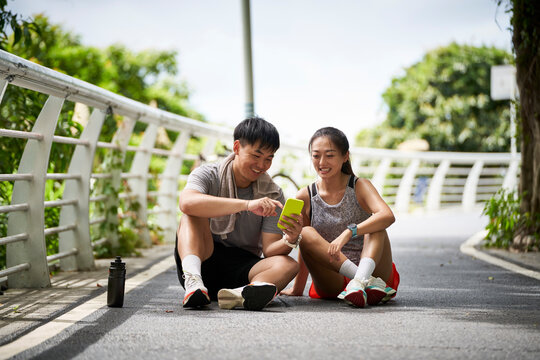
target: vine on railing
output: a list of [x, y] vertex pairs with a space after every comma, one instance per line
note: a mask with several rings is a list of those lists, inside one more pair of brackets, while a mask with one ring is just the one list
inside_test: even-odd
[[[94, 247], [95, 257], [130, 256], [139, 256], [141, 252], [136, 249], [144, 246], [140, 237], [142, 229], [147, 228], [152, 234], [153, 243], [160, 243], [162, 239], [162, 230], [153, 220], [143, 224], [137, 215], [141, 205], [132, 194], [128, 181], [121, 179], [125, 157], [120, 149], [111, 149], [104, 157], [102, 162], [99, 166], [99, 173], [110, 174], [110, 176], [98, 180], [92, 190], [92, 195], [105, 195], [106, 199], [102, 202], [95, 203], [92, 216], [97, 217], [104, 216], [106, 220], [100, 224], [98, 229], [91, 234], [93, 240], [106, 239], [108, 240]], [[126, 195], [121, 199], [121, 193]]]
[[[5, 129], [30, 132], [43, 105], [46, 100], [45, 94], [14, 86], [8, 86], [2, 99], [0, 111], [0, 128]], [[15, 174], [19, 166], [20, 157], [24, 150], [26, 144], [25, 140], [15, 138], [1, 137], [0, 146], [0, 174]], [[65, 102], [55, 132], [59, 136], [78, 137], [83, 130], [83, 126], [73, 119], [73, 103]], [[73, 145], [53, 143], [51, 150], [49, 172], [62, 173], [67, 170], [73, 149]], [[47, 180], [45, 184], [45, 201], [61, 200], [65, 183], [60, 180]], [[0, 205], [10, 205], [13, 189], [13, 182], [0, 182]], [[56, 207], [49, 207], [45, 210], [45, 224], [47, 228], [58, 226], [59, 222], [60, 208]], [[58, 234], [46, 236], [46, 243], [47, 255], [58, 253]], [[0, 238], [7, 236], [8, 213], [1, 213], [0, 218]], [[0, 246], [0, 270], [6, 267], [6, 246]]]

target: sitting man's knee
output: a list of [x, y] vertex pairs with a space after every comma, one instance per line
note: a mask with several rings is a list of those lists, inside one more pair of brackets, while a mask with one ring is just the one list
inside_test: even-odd
[[208, 218], [199, 217], [183, 214], [180, 219], [179, 228], [179, 232], [182, 228], [189, 231], [200, 232], [205, 232], [210, 231], [210, 224]]
[[179, 229], [184, 226], [189, 226], [188, 224], [191, 222], [190, 215], [184, 214], [182, 214], [180, 218], [179, 225]]
[[298, 262], [291, 257], [289, 256], [283, 255], [279, 255], [281, 256], [276, 256], [275, 260], [274, 258], [275, 263], [274, 265], [282, 271], [287, 273], [296, 275], [297, 274], [299, 270], [299, 266]]
[[187, 223], [195, 222], [199, 222], [203, 220], [206, 220], [207, 222], [207, 219], [190, 215], [186, 214], [182, 214], [181, 218], [180, 219], [180, 224]]
[[295, 275], [297, 274], [300, 268], [300, 267], [297, 261], [296, 261], [290, 257], [288, 257], [289, 261], [288, 260], [291, 272]]
[[288, 264], [287, 272], [291, 278], [294, 278], [298, 273], [300, 268], [298, 262], [297, 263], [294, 259], [290, 258], [291, 260]]

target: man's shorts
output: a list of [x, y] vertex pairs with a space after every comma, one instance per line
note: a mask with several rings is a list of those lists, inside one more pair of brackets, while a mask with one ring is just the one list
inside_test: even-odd
[[[389, 281], [387, 282], [387, 286], [393, 288], [396, 292], [392, 297], [393, 299], [397, 293], [398, 285], [399, 287], [400, 277], [398, 273], [394, 263], [392, 263], [392, 273]], [[309, 297], [316, 299], [335, 299], [336, 296], [329, 295], [320, 290], [317, 290], [312, 282], [309, 292]], [[344, 290], [351, 279], [344, 276], [344, 283], [342, 291]]]
[[[249, 272], [254, 265], [262, 259], [256, 255], [243, 249], [235, 247], [227, 247], [220, 243], [214, 241], [214, 251], [210, 258], [202, 262], [201, 267], [201, 273], [204, 284], [208, 289], [209, 295], [212, 300], [217, 300], [217, 292], [223, 288], [235, 288], [249, 284]], [[177, 276], [183, 288], [184, 286], [183, 272], [181, 260], [177, 250], [177, 237], [174, 253], [177, 269]]]

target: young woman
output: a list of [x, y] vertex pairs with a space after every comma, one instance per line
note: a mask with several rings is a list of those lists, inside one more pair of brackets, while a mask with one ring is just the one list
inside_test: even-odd
[[301, 267], [292, 288], [282, 291], [283, 295], [302, 296], [309, 271], [312, 277], [313, 283], [309, 292], [310, 297], [329, 299], [337, 297], [356, 307], [362, 307], [388, 301], [395, 296], [399, 282], [399, 275], [393, 263], [390, 243], [386, 230], [395, 220], [393, 213], [369, 180], [355, 177], [349, 159], [349, 144], [344, 132], [332, 127], [326, 127], [316, 131], [309, 143], [309, 148], [313, 166], [319, 177], [317, 181], [297, 193], [297, 198], [304, 201], [302, 240], [300, 247], [299, 263]]

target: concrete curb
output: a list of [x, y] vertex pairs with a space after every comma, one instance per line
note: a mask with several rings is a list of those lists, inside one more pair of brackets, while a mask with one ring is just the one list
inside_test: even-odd
[[540, 280], [540, 272], [528, 269], [488, 254], [479, 250], [476, 247], [485, 237], [488, 231], [484, 230], [475, 234], [465, 241], [460, 247], [460, 251], [465, 254], [472, 256], [481, 260], [500, 267], [535, 279]]

